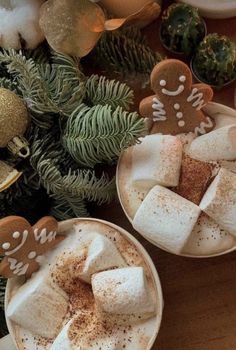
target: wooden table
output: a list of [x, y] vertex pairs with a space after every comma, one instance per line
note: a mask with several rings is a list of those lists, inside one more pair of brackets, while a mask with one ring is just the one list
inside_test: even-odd
[[[115, 223], [131, 232], [144, 246], [152, 257], [161, 279], [165, 303], [162, 325], [153, 350], [236, 350], [236, 252], [221, 257], [208, 259], [194, 259], [175, 256], [165, 252], [152, 245], [134, 231], [123, 213], [118, 202], [105, 208], [101, 208], [96, 211], [96, 216]], [[206, 20], [208, 32], [216, 32], [227, 35], [236, 41], [236, 18], [224, 20]], [[215, 93], [214, 101], [223, 103], [229, 106], [233, 107], [234, 85]], [[158, 41], [158, 34], [159, 20], [145, 30], [152, 47], [164, 52]], [[145, 94], [148, 95], [147, 91], [142, 91], [136, 85], [136, 104]], [[164, 53], [169, 56], [167, 52]]]

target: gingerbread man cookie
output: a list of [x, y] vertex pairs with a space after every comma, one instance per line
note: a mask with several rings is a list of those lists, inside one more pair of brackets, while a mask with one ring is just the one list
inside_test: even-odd
[[18, 276], [25, 275], [27, 278], [31, 276], [33, 272], [37, 271], [40, 266], [40, 261], [43, 255], [49, 250], [50, 250], [57, 244], [65, 238], [62, 236], [57, 236], [58, 222], [52, 217], [45, 217], [40, 219], [32, 228], [28, 221], [21, 217], [15, 216], [10, 216], [0, 220], [0, 255], [5, 255], [0, 265], [0, 275], [8, 278]]
[[151, 74], [151, 86], [155, 94], [142, 100], [140, 104], [140, 114], [144, 117], [152, 118], [153, 122], [151, 133], [155, 133], [170, 134], [174, 135], [182, 133], [193, 132], [197, 135], [206, 133], [212, 130], [214, 126], [212, 119], [204, 114], [200, 109], [212, 99], [213, 93], [211, 87], [205, 84], [192, 84], [192, 75], [188, 66], [181, 61], [174, 59], [166, 59], [155, 66]]

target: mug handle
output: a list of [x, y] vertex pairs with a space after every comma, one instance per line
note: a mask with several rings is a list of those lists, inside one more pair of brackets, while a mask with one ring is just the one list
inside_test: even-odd
[[3, 350], [17, 350], [17, 349], [13, 341], [11, 336], [8, 333], [8, 335], [0, 339], [0, 349]]

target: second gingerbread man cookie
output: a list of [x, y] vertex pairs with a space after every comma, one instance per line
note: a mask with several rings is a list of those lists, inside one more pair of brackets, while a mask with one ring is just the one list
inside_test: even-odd
[[192, 84], [192, 76], [189, 67], [181, 61], [174, 59], [166, 59], [155, 66], [151, 74], [151, 87], [155, 94], [142, 100], [140, 104], [140, 114], [144, 117], [152, 118], [154, 123], [152, 128], [151, 133], [155, 133], [170, 134], [174, 135], [182, 133], [193, 132], [197, 135], [206, 133], [212, 130], [214, 126], [212, 119], [204, 114], [200, 109], [212, 99], [213, 93], [211, 87], [205, 84]]

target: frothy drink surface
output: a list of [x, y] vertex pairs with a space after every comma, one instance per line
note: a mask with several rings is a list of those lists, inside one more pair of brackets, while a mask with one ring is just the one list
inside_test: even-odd
[[[6, 313], [13, 323], [19, 348], [29, 350], [68, 350], [107, 349], [111, 350], [128, 349], [145, 350], [150, 348], [150, 341], [155, 335], [160, 323], [161, 313], [158, 293], [152, 273], [143, 256], [132, 243], [114, 228], [104, 223], [84, 220], [77, 223], [68, 232], [68, 236], [58, 247], [54, 252], [48, 254], [47, 260], [42, 267], [26, 284], [14, 291]], [[47, 298], [58, 298], [63, 306], [55, 310], [54, 303], [48, 302]], [[25, 321], [30, 313], [31, 323]], [[48, 323], [48, 315], [52, 315], [52, 321]], [[45, 295], [44, 291], [50, 289], [49, 295]], [[34, 303], [36, 292], [38, 303]], [[47, 330], [50, 323], [51, 330]]]

